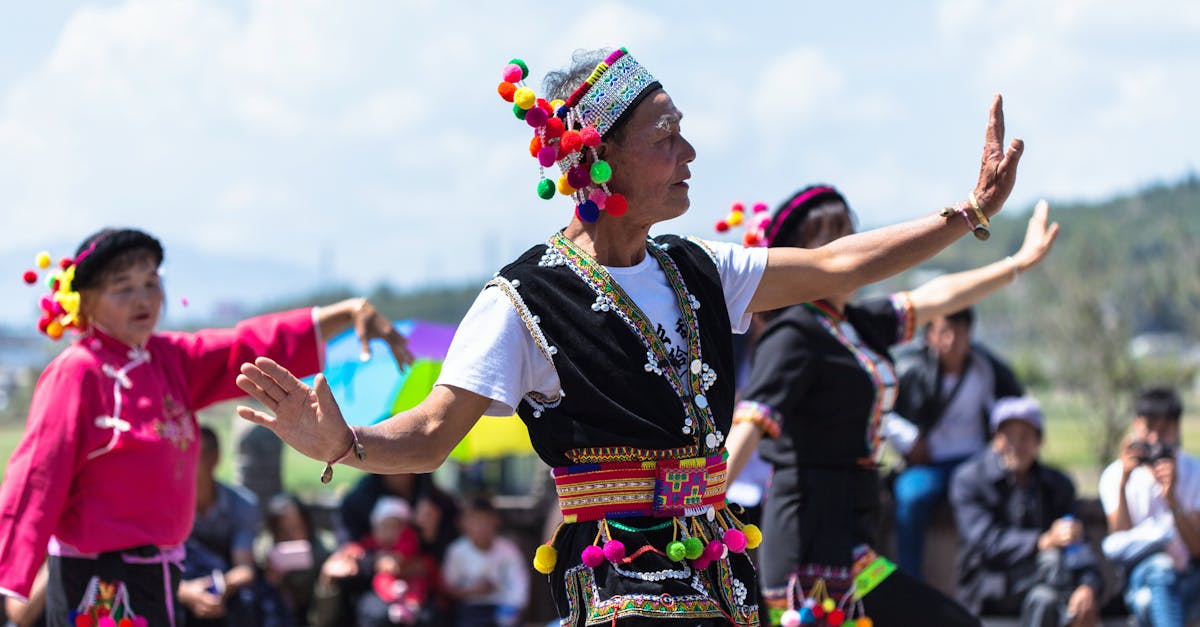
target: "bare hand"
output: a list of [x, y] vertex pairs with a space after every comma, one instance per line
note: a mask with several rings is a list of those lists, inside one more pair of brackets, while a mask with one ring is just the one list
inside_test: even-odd
[[1176, 464], [1174, 458], [1165, 458], [1155, 461], [1152, 467], [1152, 472], [1156, 481], [1161, 487], [1164, 497], [1169, 504], [1174, 504], [1175, 496], [1175, 487], [1177, 475]]
[[270, 358], [260, 357], [254, 363], [244, 362], [235, 383], [244, 391], [264, 405], [275, 417], [242, 405], [237, 407], [237, 413], [242, 418], [270, 429], [285, 442], [303, 454], [319, 461], [328, 462], [343, 454], [351, 445], [353, 436], [342, 415], [323, 374], [317, 374], [312, 388]]
[[927, 440], [925, 436], [919, 436], [908, 453], [905, 457], [907, 465], [926, 465], [932, 462], [932, 459]]
[[997, 93], [992, 103], [987, 127], [979, 177], [974, 193], [981, 208], [989, 217], [998, 213], [1013, 189], [1018, 163], [1024, 147], [1022, 139], [1013, 139], [1006, 152], [1003, 148], [1005, 126], [1001, 96]]
[[211, 619], [223, 617], [225, 613], [225, 608], [221, 597], [206, 590], [211, 583], [210, 577], [190, 580], [181, 581], [178, 588], [178, 599], [198, 618]]
[[1095, 594], [1091, 587], [1086, 585], [1080, 585], [1072, 594], [1068, 602], [1067, 613], [1074, 618], [1071, 624], [1076, 627], [1092, 627], [1098, 623], [1098, 609], [1096, 605]]
[[343, 551], [339, 551], [328, 558], [322, 566], [321, 573], [322, 577], [329, 579], [341, 579], [356, 576], [359, 571], [357, 559], [353, 556]]
[[1040, 200], [1035, 207], [1028, 223], [1025, 238], [1021, 247], [1013, 256], [1014, 261], [1023, 272], [1039, 264], [1049, 253], [1059, 233], [1059, 223], [1048, 224], [1049, 204], [1044, 200]]
[[411, 364], [415, 359], [408, 349], [406, 338], [397, 331], [393, 323], [377, 311], [373, 304], [368, 299], [363, 299], [358, 307], [353, 311], [353, 324], [362, 348], [362, 355], [369, 358], [370, 354], [369, 343], [371, 339], [382, 339], [387, 343], [398, 365], [403, 366]]
[[1139, 451], [1136, 447], [1132, 446], [1133, 442], [1132, 436], [1127, 436], [1122, 444], [1120, 458], [1122, 466], [1122, 479], [1127, 480], [1129, 476], [1141, 463], [1138, 455]]

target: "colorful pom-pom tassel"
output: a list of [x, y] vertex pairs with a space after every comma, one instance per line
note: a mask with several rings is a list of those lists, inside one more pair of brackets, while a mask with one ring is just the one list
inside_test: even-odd
[[873, 627], [873, 620], [868, 617], [864, 616], [857, 618], [854, 627]]
[[817, 619], [821, 619], [825, 616], [826, 612], [822, 605], [817, 604], [807, 608]]
[[509, 61], [509, 65], [515, 65], [519, 67], [521, 71], [521, 78], [522, 80], [528, 76], [529, 72], [528, 66], [522, 59], [518, 58], [514, 58]]
[[671, 561], [680, 562], [686, 557], [686, 550], [683, 543], [678, 541], [672, 541], [667, 544], [665, 551], [667, 556]]
[[595, 188], [589, 193], [588, 198], [597, 204], [598, 208], [604, 209], [608, 196], [608, 195], [603, 189]]
[[598, 146], [602, 140], [601, 136], [597, 129], [593, 126], [585, 126], [580, 132], [581, 140], [584, 146], [593, 147]]
[[556, 191], [556, 187], [554, 182], [547, 178], [543, 178], [537, 185], [537, 195], [541, 198], [547, 200], [552, 199], [554, 196]]
[[759, 202], [754, 204], [752, 209], [753, 213], [762, 213], [766, 212], [770, 209], [767, 204], [762, 202]]
[[128, 617], [124, 617], [117, 623], [117, 627], [133, 627], [134, 623], [133, 619]]
[[43, 269], [48, 269], [51, 264], [51, 255], [47, 252], [44, 251], [37, 254], [35, 260], [35, 264], [38, 268]]
[[624, 559], [626, 555], [626, 549], [624, 544], [618, 540], [608, 540], [603, 547], [603, 552], [606, 559], [610, 562], [617, 563]]
[[693, 537], [689, 537], [683, 541], [686, 552], [686, 557], [691, 560], [695, 560], [701, 557], [704, 551], [704, 543], [699, 538]]
[[590, 167], [590, 177], [592, 182], [596, 184], [602, 184], [608, 182], [612, 176], [612, 170], [610, 165], [604, 160], [598, 160]]
[[720, 558], [724, 552], [724, 546], [719, 540], [712, 540], [705, 546], [703, 556], [710, 561], [714, 561]]
[[744, 212], [732, 212], [727, 219], [729, 225], [734, 226], [738, 226], [742, 224], [744, 216]]
[[598, 220], [600, 211], [598, 206], [590, 199], [576, 205], [576, 216], [582, 221], [588, 223], [593, 223]]
[[37, 282], [38, 277], [36, 272], [32, 270], [28, 270], [23, 273], [22, 279], [25, 283], [31, 285]]
[[544, 132], [547, 139], [553, 139], [561, 137], [565, 131], [565, 127], [563, 121], [556, 117], [552, 117], [546, 121]]
[[529, 149], [531, 157], [537, 158], [538, 154], [542, 147], [542, 142], [540, 136], [534, 135], [530, 143]]
[[590, 184], [591, 180], [589, 172], [582, 165], [577, 165], [570, 168], [567, 173], [567, 181], [574, 189], [582, 189]]
[[133, 627], [148, 627], [148, 622], [146, 618], [141, 616], [137, 616], [133, 618]]
[[731, 552], [740, 553], [746, 551], [748, 539], [742, 531], [735, 529], [729, 529], [724, 533], [723, 538], [724, 543]]
[[712, 561], [703, 555], [699, 558], [692, 560], [693, 566], [697, 571], [702, 571], [708, 568]]
[[[106, 614], [98, 619], [97, 623], [97, 627], [117, 627], [116, 622], [111, 615]], [[108, 609], [103, 607], [98, 609], [104, 610]]]
[[525, 87], [519, 87], [514, 94], [514, 103], [522, 109], [527, 110], [531, 109], [535, 105], [536, 97], [532, 89]]
[[75, 627], [93, 627], [94, 623], [93, 619], [90, 615], [85, 613], [77, 614], [74, 619], [74, 623]]
[[47, 326], [45, 331], [47, 336], [56, 340], [61, 338], [64, 332], [64, 329], [61, 323], [52, 320]]
[[799, 627], [802, 623], [802, 621], [800, 613], [793, 609], [789, 609], [783, 613], [780, 619], [780, 624], [784, 627]]
[[839, 609], [834, 609], [827, 614], [826, 621], [831, 627], [839, 627], [845, 622], [845, 616], [843, 611]]
[[513, 106], [513, 112], [516, 117], [521, 120], [524, 120], [527, 113], [526, 109], [521, 108], [519, 105], [515, 104]]
[[575, 188], [571, 186], [567, 179], [566, 173], [559, 176], [557, 184], [557, 188], [560, 194], [569, 196], [575, 192]]
[[510, 83], [515, 83], [521, 81], [523, 77], [521, 67], [514, 64], [509, 64], [504, 69], [502, 75], [503, 80]]
[[745, 536], [747, 541], [746, 546], [749, 549], [755, 549], [762, 543], [762, 534], [760, 529], [754, 524], [749, 524], [744, 526], [741, 530]]
[[548, 575], [552, 573], [556, 565], [558, 557], [557, 550], [551, 545], [545, 544], [540, 546], [536, 549], [533, 564], [536, 571], [542, 574]]
[[43, 317], [38, 321], [37, 325], [38, 331], [44, 334], [47, 332], [48, 326], [52, 320], [50, 317]]
[[560, 148], [564, 154], [569, 154], [581, 148], [582, 144], [582, 140], [579, 132], [574, 130], [566, 130], [562, 135], [560, 142]]
[[801, 624], [810, 625], [815, 624], [818, 618], [813, 609], [814, 608], [805, 607], [798, 611], [798, 616]]
[[831, 598], [827, 598], [822, 601], [821, 606], [826, 614], [830, 613], [835, 610], [836, 606], [835, 601]]
[[626, 198], [621, 194], [611, 194], [606, 201], [605, 205], [605, 209], [608, 214], [612, 216], [620, 216], [626, 213], [628, 206]]
[[550, 116], [553, 112], [551, 105], [544, 99], [538, 98], [535, 103], [535, 107], [539, 108], [543, 110]]
[[538, 128], [544, 126], [547, 122], [549, 118], [549, 114], [541, 108], [533, 107], [527, 113], [525, 120], [528, 125], [534, 128]]
[[589, 545], [582, 550], [581, 557], [582, 562], [590, 568], [595, 568], [599, 566], [603, 563], [605, 557], [604, 552], [600, 547], [593, 545]]
[[512, 82], [502, 82], [497, 86], [497, 91], [501, 98], [507, 102], [513, 102], [515, 92], [517, 88]]
[[725, 220], [719, 220], [715, 225], [715, 230], [720, 233], [723, 233], [728, 231], [730, 227], [729, 223]]
[[539, 150], [536, 156], [540, 165], [543, 167], [549, 167], [553, 165], [557, 158], [557, 149], [553, 146], [542, 146]]
[[64, 270], [66, 269], [74, 263], [73, 259], [64, 257], [59, 260], [59, 267]]

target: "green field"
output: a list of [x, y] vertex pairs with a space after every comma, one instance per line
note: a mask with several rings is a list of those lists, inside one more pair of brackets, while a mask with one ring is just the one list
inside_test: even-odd
[[[1094, 449], [1097, 438], [1089, 429], [1087, 404], [1078, 398], [1059, 394], [1041, 393], [1047, 417], [1047, 434], [1042, 456], [1043, 461], [1067, 470], [1076, 480], [1080, 496], [1095, 496], [1097, 480], [1104, 464], [1095, 460]], [[361, 471], [344, 466], [338, 467], [330, 485], [322, 485], [319, 480], [324, 464], [307, 458], [288, 448], [284, 454], [283, 475], [285, 488], [307, 499], [320, 500], [333, 499], [362, 475]], [[221, 438], [223, 456], [218, 471], [218, 478], [229, 481], [233, 478], [233, 460], [231, 434], [234, 420], [239, 420], [234, 413], [235, 403], [226, 403], [201, 412], [200, 421], [216, 429]], [[1184, 449], [1200, 457], [1200, 410], [1195, 399], [1189, 398], [1185, 405], [1191, 409], [1184, 417], [1183, 428]], [[23, 427], [16, 425], [0, 426], [0, 459], [7, 460], [22, 435]]]

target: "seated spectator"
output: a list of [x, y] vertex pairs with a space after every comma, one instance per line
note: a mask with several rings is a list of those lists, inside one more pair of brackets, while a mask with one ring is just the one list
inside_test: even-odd
[[896, 529], [899, 567], [917, 578], [921, 578], [925, 533], [934, 508], [946, 497], [951, 475], [960, 463], [987, 447], [989, 413], [996, 398], [1021, 396], [1025, 392], [1009, 367], [983, 347], [972, 342], [973, 309], [967, 308], [932, 320], [925, 328], [925, 346], [916, 358], [900, 360], [898, 398], [887, 428], [889, 441], [904, 457], [907, 468], [897, 476], [894, 487]]
[[513, 542], [499, 535], [501, 520], [499, 513], [488, 498], [476, 498], [465, 510], [462, 517], [463, 536], [450, 545], [443, 566], [444, 577], [448, 595], [456, 601], [455, 625], [462, 627], [509, 627], [519, 624], [519, 616], [528, 601], [529, 577], [527, 560], [523, 557]]
[[266, 523], [269, 543], [263, 547], [259, 561], [262, 565], [265, 579], [279, 590], [297, 624], [304, 624], [304, 620], [308, 615], [321, 566], [331, 553], [314, 528], [308, 508], [292, 494], [277, 494], [268, 504]]
[[430, 473], [412, 474], [404, 473], [391, 475], [368, 474], [361, 478], [343, 499], [339, 511], [341, 527], [339, 538], [343, 543], [367, 536], [371, 530], [370, 518], [377, 500], [385, 496], [402, 497], [414, 511], [414, 523], [419, 533], [423, 550], [439, 561], [443, 559], [446, 549], [458, 534], [458, 511], [454, 499], [435, 486]]
[[951, 480], [950, 497], [961, 539], [958, 560], [958, 594], [960, 602], [974, 612], [1020, 613], [1022, 625], [1056, 627], [1063, 625], [1096, 626], [1098, 619], [1098, 601], [1103, 581], [1090, 546], [1084, 541], [1082, 524], [1074, 518], [1075, 489], [1070, 479], [1060, 471], [1039, 463], [1038, 457], [1043, 441], [1043, 414], [1036, 399], [1011, 397], [998, 400], [991, 414], [992, 445], [959, 466]]
[[1171, 389], [1155, 388], [1141, 392], [1135, 403], [1135, 414], [1128, 437], [1123, 442], [1120, 458], [1107, 467], [1100, 478], [1099, 495], [1108, 519], [1109, 534], [1102, 543], [1105, 554], [1128, 572], [1125, 602], [1141, 626], [1181, 626], [1200, 618], [1200, 459], [1180, 451], [1180, 423], [1183, 402]]
[[421, 552], [421, 541], [412, 522], [413, 511], [401, 497], [386, 496], [377, 501], [371, 515], [371, 534], [356, 543], [351, 543], [341, 550], [359, 561], [359, 571], [371, 579], [371, 589], [361, 596], [356, 607], [359, 626], [370, 627], [393, 625], [426, 625], [433, 618], [424, 611], [433, 601], [433, 589], [437, 586], [438, 574], [437, 562]]
[[220, 459], [218, 436], [210, 427], [202, 426], [200, 430], [200, 457], [196, 480], [196, 513], [191, 533], [185, 544], [187, 551], [183, 566], [183, 578], [178, 587], [178, 598], [185, 611], [188, 625], [240, 626], [282, 625], [290, 622], [276, 594], [273, 598], [266, 586], [258, 586], [253, 550], [254, 541], [259, 529], [258, 507], [252, 494], [236, 486], [229, 486], [217, 481], [214, 473]]

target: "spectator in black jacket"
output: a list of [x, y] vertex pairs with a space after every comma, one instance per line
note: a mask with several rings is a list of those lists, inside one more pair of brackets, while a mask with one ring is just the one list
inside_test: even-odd
[[967, 308], [932, 320], [925, 330], [925, 346], [915, 358], [901, 361], [898, 396], [887, 430], [888, 441], [905, 457], [906, 467], [894, 484], [896, 527], [899, 567], [915, 577], [922, 577], [922, 561], [926, 528], [933, 510], [946, 496], [951, 475], [962, 462], [986, 447], [989, 436], [988, 417], [996, 398], [1024, 395], [1024, 390], [1009, 367], [981, 346], [972, 343], [973, 310]]
[[950, 498], [961, 538], [958, 560], [958, 599], [971, 611], [1019, 612], [1023, 626], [1096, 625], [1102, 582], [1095, 555], [1084, 539], [1082, 525], [1074, 517], [1075, 489], [1068, 476], [1037, 461], [1043, 439], [1043, 414], [1035, 398], [1000, 398], [991, 414], [992, 445], [961, 465], [952, 476]]

